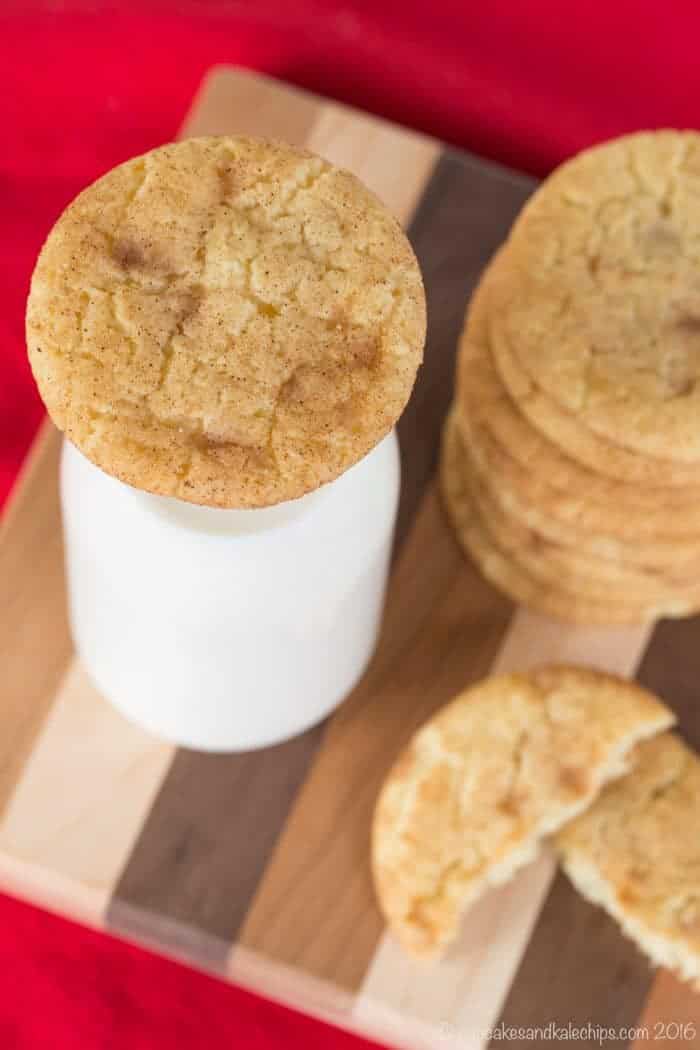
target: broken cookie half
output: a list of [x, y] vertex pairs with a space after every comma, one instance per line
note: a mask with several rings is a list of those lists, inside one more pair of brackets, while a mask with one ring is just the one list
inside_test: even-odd
[[639, 745], [630, 757], [634, 767], [627, 776], [606, 787], [590, 809], [564, 828], [554, 840], [564, 869], [582, 895], [604, 908], [654, 963], [673, 970], [700, 989], [700, 759], [673, 733], [664, 733]]
[[465, 690], [418, 731], [390, 772], [376, 805], [372, 835], [372, 864], [377, 895], [386, 920], [404, 947], [414, 955], [435, 956], [456, 937], [464, 910], [490, 886], [503, 882], [535, 855], [541, 838], [554, 832], [589, 806], [606, 782], [627, 772], [627, 756], [636, 743], [672, 726], [675, 717], [654, 695], [623, 679], [587, 668], [552, 666], [528, 673], [493, 676]]

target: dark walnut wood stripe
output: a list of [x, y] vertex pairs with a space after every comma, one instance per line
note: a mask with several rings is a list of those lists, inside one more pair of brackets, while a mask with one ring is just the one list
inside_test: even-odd
[[[0, 536], [0, 582], [2, 589], [0, 627], [0, 816], [13, 791], [56, 694], [59, 683], [68, 666], [73, 650], [68, 630], [58, 487], [58, 466], [61, 442], [59, 433], [47, 421], [36, 439], [4, 516]], [[41, 651], [37, 659], [37, 639], [41, 639]]]
[[321, 736], [321, 726], [276, 747], [235, 755], [213, 755], [184, 750], [178, 751], [146, 821], [108, 909], [107, 921], [113, 928], [189, 956], [210, 968], [224, 965], [230, 945], [238, 929]]
[[700, 615], [682, 620], [663, 620], [656, 625], [640, 665], [637, 679], [642, 685], [658, 694], [675, 712], [678, 718], [678, 727], [684, 737], [696, 750], [700, 751]]
[[[562, 1026], [569, 1022], [628, 1028], [637, 1024], [653, 985], [654, 975], [642, 953], [622, 934], [614, 921], [580, 897], [565, 877], [559, 873], [545, 904], [499, 1020], [505, 1025], [543, 1024], [551, 1020]], [[696, 748], [700, 748], [700, 616], [682, 620], [662, 620], [654, 629], [636, 675], [636, 680], [659, 695], [677, 712], [681, 734]], [[605, 1044], [611, 1048], [628, 1046], [628, 1041], [622, 1038]], [[593, 1040], [579, 1044], [585, 1048], [598, 1044]], [[700, 1022], [700, 998], [696, 1005]]]
[[[636, 1024], [645, 1002], [653, 975], [646, 960], [631, 942], [624, 938], [616, 924], [603, 910], [587, 902], [574, 889], [565, 874], [558, 872], [520, 965], [498, 1022], [498, 1027], [541, 1027], [551, 1023], [564, 1029], [569, 1023], [584, 1029], [588, 1024], [608, 1027], [618, 1031]], [[593, 1035], [576, 1041], [577, 1050], [599, 1050], [599, 1042]], [[627, 1038], [611, 1038], [605, 1042], [606, 1050], [622, 1050], [629, 1045]], [[512, 1044], [540, 1050], [555, 1044], [544, 1039]], [[494, 1038], [488, 1047], [492, 1050], [503, 1047], [503, 1040]]]
[[401, 557], [390, 589], [386, 619], [377, 654], [368, 674], [334, 719], [284, 831], [240, 936], [243, 945], [353, 991], [360, 986], [384, 928], [374, 899], [369, 868], [369, 831], [375, 797], [388, 767], [417, 726], [464, 685], [488, 672], [512, 613], [511, 603], [493, 591], [464, 560], [445, 524], [434, 486], [428, 484], [436, 466], [442, 424], [452, 395], [455, 352], [467, 299], [484, 265], [501, 242], [533, 184], [484, 163], [446, 152], [438, 162], [408, 231], [425, 277], [429, 320], [425, 362], [409, 406], [399, 425], [403, 464], [403, 484], [398, 529]]
[[436, 468], [440, 429], [452, 397], [456, 348], [463, 322], [467, 301], [485, 265], [504, 239], [513, 220], [534, 187], [534, 181], [465, 155], [447, 151], [441, 155], [409, 230], [409, 235], [421, 265], [428, 304], [428, 333], [424, 362], [408, 406], [399, 423], [398, 430], [404, 464], [404, 473], [397, 531], [399, 542], [403, 539], [416, 512], [426, 485]]

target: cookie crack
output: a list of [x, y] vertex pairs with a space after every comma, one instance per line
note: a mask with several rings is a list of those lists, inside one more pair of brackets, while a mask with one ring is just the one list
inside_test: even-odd
[[127, 361], [128, 366], [132, 363], [136, 355], [137, 350], [136, 341], [128, 331], [126, 326], [118, 314], [117, 305], [114, 292], [106, 293], [111, 315], [115, 325], [126, 342], [129, 349]]
[[632, 150], [628, 148], [623, 151], [626, 163], [625, 167], [636, 188], [636, 192], [640, 195], [644, 196], [648, 196], [648, 190], [646, 186], [639, 170]]
[[423, 929], [430, 930], [430, 924], [422, 913], [428, 908], [439, 903], [447, 898], [452, 884], [458, 882], [460, 876], [466, 876], [473, 879], [475, 873], [483, 867], [485, 859], [476, 844], [472, 844], [478, 859], [471, 869], [467, 869], [462, 858], [457, 858], [445, 864], [441, 869], [431, 892], [422, 894], [412, 899], [411, 906], [405, 915], [405, 921], [411, 925], [415, 925]]
[[297, 364], [278, 389], [273, 406], [270, 418], [270, 425], [266, 445], [266, 449], [274, 464], [279, 475], [281, 473], [279, 463], [274, 445], [275, 434], [279, 424], [279, 412], [286, 390], [290, 388], [295, 382], [299, 372], [303, 365]]
[[[198, 311], [209, 289], [202, 280], [207, 264], [207, 241], [216, 224], [219, 211], [226, 203], [231, 190], [232, 179], [229, 170], [219, 167], [216, 172], [220, 183], [220, 198], [208, 223], [204, 225], [199, 237], [199, 244], [195, 254], [198, 265], [194, 280], [189, 281], [184, 290], [186, 301], [178, 319], [161, 352], [162, 357], [159, 379], [156, 389], [149, 397], [161, 392], [166, 384], [175, 354], [175, 340], [184, 334], [184, 327], [189, 319]], [[153, 412], [152, 417], [159, 422], [163, 421]]]
[[84, 348], [84, 327], [89, 297], [84, 291], [78, 295], [75, 313], [75, 321], [77, 337], [77, 345], [67, 353], [56, 349], [52, 344], [47, 347], [48, 353], [55, 359], [75, 357], [91, 362], [104, 370], [104, 362], [96, 355]]
[[[191, 285], [187, 290], [188, 298], [166, 342], [161, 351], [162, 356], [159, 380], [156, 388], [148, 398], [162, 391], [166, 383], [175, 355], [175, 341], [178, 337], [184, 335], [184, 327], [189, 319], [195, 314], [200, 307], [204, 297], [204, 289], [198, 285]], [[153, 414], [155, 419], [160, 419], [157, 415]]]
[[669, 176], [667, 187], [659, 203], [659, 208], [660, 214], [664, 217], [672, 217], [674, 209], [674, 199], [679, 187], [679, 178], [684, 171], [687, 160], [691, 151], [691, 143], [688, 141], [683, 141], [676, 156], [675, 161]]
[[684, 755], [680, 768], [676, 770], [666, 779], [660, 783], [653, 786], [646, 797], [641, 812], [644, 814], [648, 813], [658, 802], [662, 800], [670, 794], [682, 780], [687, 770], [689, 759]]
[[[281, 197], [280, 204], [278, 208], [270, 213], [273, 218], [291, 217], [291, 213], [282, 210], [294, 204], [302, 192], [313, 189], [322, 179], [329, 176], [331, 169], [324, 167], [323, 162], [318, 158], [309, 158], [309, 160], [299, 165], [293, 178], [293, 184], [287, 193]], [[259, 179], [244, 192], [255, 194], [261, 190], [275, 188], [278, 184], [277, 180], [273, 177]], [[239, 201], [230, 203], [232, 208], [247, 215], [253, 212], [259, 206], [257, 202], [247, 205]], [[230, 151], [226, 151], [226, 157], [235, 164], [235, 156]], [[303, 169], [311, 165], [312, 171]]]
[[131, 190], [125, 197], [124, 206], [121, 217], [121, 223], [125, 222], [129, 208], [133, 204], [140, 194], [145, 184], [148, 174], [148, 160], [146, 156], [141, 162], [140, 166], [134, 165], [139, 176], [135, 186]]
[[323, 179], [329, 175], [330, 169], [324, 168], [321, 161], [310, 162], [315, 169], [306, 174], [296, 185], [289, 195], [283, 198], [283, 204], [288, 208], [294, 205], [302, 193], [314, 189]]

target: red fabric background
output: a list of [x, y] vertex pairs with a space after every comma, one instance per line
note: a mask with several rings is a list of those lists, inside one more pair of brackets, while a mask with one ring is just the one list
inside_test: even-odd
[[[569, 5], [556, 0], [474, 2], [470, 0], [273, 0], [167, 3], [13, 3], [6, 0], [0, 11], [0, 236], [0, 506], [8, 492], [42, 413], [23, 355], [23, 309], [32, 264], [45, 233], [66, 203], [86, 184], [115, 163], [173, 137], [203, 73], [214, 63], [229, 62], [253, 67], [427, 131], [459, 145], [537, 173], [593, 141], [642, 126], [700, 126], [699, 15], [696, 0], [637, 0]], [[0, 897], [0, 1047], [4, 1050], [181, 1048], [360, 1047], [360, 1042], [196, 974]]]

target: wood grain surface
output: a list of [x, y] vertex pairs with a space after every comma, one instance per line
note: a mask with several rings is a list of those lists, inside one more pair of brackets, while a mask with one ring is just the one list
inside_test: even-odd
[[[590, 904], [578, 895], [563, 872], [557, 872], [499, 1019], [504, 1027], [523, 1027], [546, 1026], [550, 1021], [562, 1028], [570, 1024], [582, 1027], [590, 1023], [621, 1030], [637, 1022], [652, 981], [652, 972], [645, 959], [631, 942], [623, 938], [616, 924], [600, 909]], [[625, 1035], [606, 1040], [605, 1046], [617, 1049], [629, 1045]], [[592, 1037], [590, 1041], [576, 1040], [576, 1046], [595, 1046], [596, 1040]], [[502, 1045], [502, 1039], [490, 1042], [490, 1048]]]
[[62, 539], [58, 499], [58, 434], [47, 422], [41, 430], [17, 482], [0, 530], [0, 582], [2, 589], [0, 644], [0, 666], [2, 670], [2, 689], [0, 693], [0, 816], [32, 750], [38, 732], [53, 702], [58, 684], [68, 664], [72, 650], [68, 627], [62, 557]]
[[[316, 150], [359, 174], [406, 225], [425, 275], [429, 320], [425, 363], [399, 429], [402, 452], [402, 492], [393, 571], [378, 649], [365, 676], [332, 719], [292, 741], [247, 755], [216, 756], [175, 749], [127, 723], [98, 695], [74, 657], [68, 632], [57, 487], [59, 437], [47, 424], [38, 439], [0, 532], [0, 658], [0, 886], [89, 923], [101, 925], [336, 1022], [406, 1048], [477, 1050], [502, 1042], [491, 1035], [494, 1025], [596, 1024], [617, 1029], [673, 1021], [700, 1023], [699, 997], [665, 973], [655, 975], [610, 919], [577, 896], [547, 851], [508, 884], [483, 898], [466, 916], [459, 940], [444, 960], [428, 967], [405, 957], [385, 930], [373, 896], [368, 862], [370, 816], [381, 779], [415, 727], [458, 690], [491, 671], [523, 668], [557, 660], [578, 661], [636, 677], [674, 705], [685, 737], [700, 748], [700, 619], [661, 623], [654, 628], [587, 629], [558, 624], [514, 605], [485, 582], [461, 553], [446, 525], [434, 479], [441, 425], [451, 397], [456, 339], [472, 287], [532, 188], [532, 180], [447, 149], [430, 139], [250, 73], [222, 68], [210, 74], [184, 126], [183, 134], [245, 133], [281, 137]], [[640, 1038], [620, 1035], [605, 1046], [641, 1048]], [[527, 1048], [553, 1045], [544, 1037], [509, 1042]], [[594, 1036], [575, 1045], [596, 1047]]]

